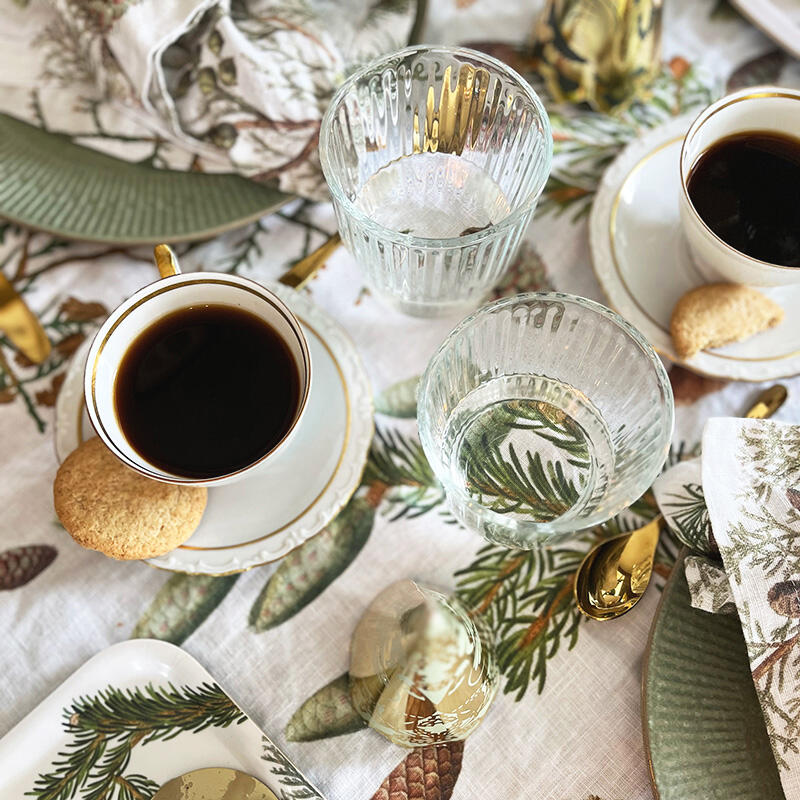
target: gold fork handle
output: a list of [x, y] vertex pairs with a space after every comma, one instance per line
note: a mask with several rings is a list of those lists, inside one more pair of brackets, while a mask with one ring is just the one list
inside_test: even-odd
[[341, 242], [340, 233], [335, 233], [317, 249], [299, 261], [279, 278], [280, 283], [289, 287], [299, 289], [312, 277], [338, 247]]

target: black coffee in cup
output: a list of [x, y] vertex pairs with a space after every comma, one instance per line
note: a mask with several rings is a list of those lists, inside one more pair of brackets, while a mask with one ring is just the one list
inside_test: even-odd
[[269, 453], [288, 433], [296, 418], [300, 401], [300, 379], [297, 366], [284, 340], [267, 322], [247, 311], [228, 305], [203, 305], [174, 311], [149, 326], [132, 342], [121, 361], [114, 384], [114, 404], [119, 425], [126, 438], [140, 456], [158, 468], [183, 477], [204, 479], [225, 475], [247, 467]]
[[800, 139], [776, 132], [756, 130], [738, 133], [720, 139], [701, 155], [690, 172], [687, 187], [690, 200], [699, 215], [714, 234], [741, 253], [768, 263], [788, 267], [800, 267]]

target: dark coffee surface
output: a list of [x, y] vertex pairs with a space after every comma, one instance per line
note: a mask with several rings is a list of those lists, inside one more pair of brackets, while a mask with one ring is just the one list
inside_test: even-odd
[[702, 219], [717, 236], [742, 253], [769, 263], [800, 268], [800, 139], [767, 131], [749, 131], [722, 138], [702, 154], [691, 171], [687, 184], [690, 199]]
[[183, 309], [169, 314], [139, 335], [124, 355], [115, 382], [115, 405], [119, 423], [129, 442], [142, 457], [162, 469], [185, 477], [204, 478], [219, 476], [242, 469], [266, 454], [283, 438], [292, 423], [299, 401], [299, 379], [297, 367], [285, 343], [271, 327], [251, 313], [228, 306], [212, 305]]

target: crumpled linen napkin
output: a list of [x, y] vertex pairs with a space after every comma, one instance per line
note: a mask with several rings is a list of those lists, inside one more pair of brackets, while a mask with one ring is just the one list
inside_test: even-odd
[[718, 546], [712, 532], [702, 482], [702, 459], [698, 457], [677, 463], [659, 476], [653, 485], [653, 492], [665, 521], [676, 538], [692, 550], [692, 554], [686, 557], [683, 564], [692, 607], [711, 613], [736, 613], [736, 607], [726, 574], [721, 564]]
[[77, 142], [128, 160], [146, 160], [158, 167], [234, 172], [275, 185], [282, 190], [318, 200], [327, 197], [317, 155], [320, 120], [337, 86], [355, 66], [406, 44], [416, 13], [416, 0], [117, 0], [34, 0], [15, 8], [9, 0], [0, 0], [4, 20], [0, 41], [0, 109], [39, 126], [73, 136]]
[[[703, 434], [700, 494], [704, 496], [708, 522], [725, 567], [725, 572], [743, 631], [754, 681], [787, 800], [800, 799], [800, 753], [797, 742], [800, 731], [800, 581], [800, 426], [767, 420], [720, 418], [708, 421]], [[673, 490], [667, 498], [665, 474], [660, 481], [660, 506], [672, 514], [672, 525], [687, 532], [686, 493]], [[696, 507], [691, 539], [703, 530], [698, 521], [702, 519], [696, 485], [690, 481]], [[696, 465], [682, 472], [683, 481], [697, 474]]]

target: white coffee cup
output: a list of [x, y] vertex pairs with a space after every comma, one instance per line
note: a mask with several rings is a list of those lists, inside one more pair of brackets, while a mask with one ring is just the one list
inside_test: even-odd
[[800, 268], [784, 266], [763, 261], [740, 252], [713, 233], [694, 208], [688, 193], [688, 181], [692, 169], [702, 154], [723, 137], [748, 131], [768, 131], [797, 136], [800, 132], [800, 90], [770, 86], [746, 88], [725, 96], [704, 110], [692, 124], [683, 142], [680, 160], [681, 193], [679, 202], [681, 222], [694, 262], [706, 278], [756, 286], [775, 286], [800, 283]]
[[[144, 287], [115, 309], [97, 333], [89, 351], [84, 378], [84, 394], [89, 417], [97, 433], [112, 452], [126, 464], [147, 477], [169, 483], [202, 486], [215, 486], [233, 482], [251, 474], [286, 446], [297, 428], [306, 407], [311, 381], [311, 360], [307, 342], [298, 320], [277, 296], [256, 282], [238, 276], [212, 272], [181, 273], [171, 258], [169, 268], [158, 262], [163, 278]], [[281, 338], [286, 345], [296, 365], [299, 378], [299, 401], [291, 424], [281, 440], [267, 453], [251, 464], [234, 472], [208, 478], [194, 478], [168, 472], [146, 460], [128, 441], [117, 418], [114, 396], [115, 379], [122, 359], [129, 347], [142, 332], [171, 312], [203, 304], [225, 305], [248, 311], [265, 321]]]

